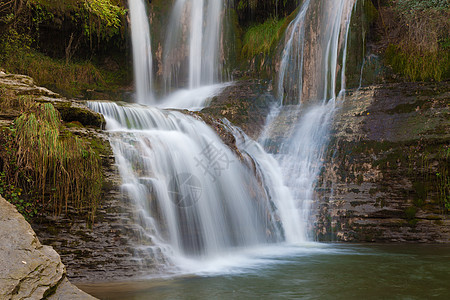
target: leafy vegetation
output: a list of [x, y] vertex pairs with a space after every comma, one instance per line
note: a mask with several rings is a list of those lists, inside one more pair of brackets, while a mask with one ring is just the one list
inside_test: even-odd
[[270, 18], [263, 23], [251, 26], [245, 33], [243, 39], [242, 57], [249, 58], [253, 57], [261, 53], [267, 55], [279, 39], [281, 34], [279, 29], [284, 25], [285, 19], [277, 20], [279, 19]]
[[395, 71], [414, 81], [421, 80], [433, 80], [438, 81], [450, 79], [450, 39], [448, 27], [450, 29], [450, 2], [446, 0], [398, 0], [391, 3], [392, 7], [393, 16], [396, 20], [387, 25], [386, 31], [391, 44], [387, 47], [386, 54], [387, 62], [392, 66]]
[[120, 5], [120, 1], [112, 0], [63, 0], [59, 1], [49, 0], [10, 0], [3, 3], [0, 7], [0, 22], [7, 26], [17, 27], [17, 25], [25, 26], [29, 29], [39, 30], [39, 25], [47, 23], [52, 23], [57, 18], [62, 17], [69, 20], [73, 24], [82, 29], [81, 32], [91, 40], [94, 35], [101, 40], [107, 40], [119, 34], [126, 10]]
[[65, 0], [61, 1], [45, 0], [13, 0], [0, 4], [0, 65], [9, 72], [25, 74], [33, 77], [39, 84], [50, 88], [69, 97], [82, 97], [86, 90], [113, 90], [128, 83], [131, 77], [126, 67], [120, 68], [116, 60], [125, 64], [124, 56], [111, 53], [106, 55], [117, 55], [116, 59], [107, 59], [94, 56], [95, 53], [109, 51], [124, 41], [124, 15], [126, 11], [116, 0]]
[[94, 90], [113, 89], [119, 86], [128, 80], [128, 75], [125, 70], [113, 71], [106, 70], [98, 67], [89, 61], [71, 62], [67, 62], [63, 59], [52, 58], [36, 50], [31, 47], [32, 41], [28, 35], [19, 33], [12, 28], [0, 43], [0, 65], [11, 73], [25, 74], [34, 78], [38, 84], [51, 88], [69, 97], [78, 97], [87, 89]]
[[102, 183], [101, 165], [99, 156], [88, 143], [73, 135], [63, 126], [58, 112], [51, 103], [39, 104], [28, 98], [16, 103], [21, 103], [17, 108], [22, 112], [10, 127], [1, 129], [0, 142], [5, 146], [0, 152], [0, 194], [13, 204], [28, 217], [32, 217], [41, 209], [50, 209], [57, 215], [71, 207], [80, 212], [88, 212], [89, 219], [93, 221], [100, 196]]

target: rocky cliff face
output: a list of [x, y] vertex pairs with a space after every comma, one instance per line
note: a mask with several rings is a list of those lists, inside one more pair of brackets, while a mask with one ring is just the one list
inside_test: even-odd
[[0, 298], [5, 299], [96, 299], [76, 288], [67, 281], [65, 267], [61, 261], [59, 256], [53, 248], [41, 245], [36, 235], [29, 224], [25, 220], [22, 215], [18, 213], [14, 206], [1, 197], [0, 199]]
[[450, 243], [449, 192], [450, 129], [450, 90], [447, 82], [434, 84], [404, 83], [371, 86], [349, 93], [336, 117], [328, 153], [317, 189], [317, 199], [315, 231], [317, 240], [349, 241], [354, 242], [431, 242]]

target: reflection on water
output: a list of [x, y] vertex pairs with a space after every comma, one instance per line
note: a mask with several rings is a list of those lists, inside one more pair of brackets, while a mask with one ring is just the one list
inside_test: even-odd
[[244, 299], [255, 298], [272, 299], [276, 298], [333, 299], [447, 299], [450, 292], [450, 246], [436, 245], [375, 245], [308, 244], [300, 246], [281, 246], [276, 248], [247, 250], [238, 256], [214, 260], [199, 264], [194, 274], [180, 274], [179, 276], [142, 279], [138, 281], [90, 284], [78, 284], [80, 288], [101, 299]]

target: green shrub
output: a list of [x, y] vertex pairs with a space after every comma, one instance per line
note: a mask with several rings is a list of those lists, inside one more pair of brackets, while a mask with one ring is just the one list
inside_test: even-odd
[[0, 65], [11, 73], [25, 74], [31, 77], [39, 84], [55, 90], [63, 94], [68, 97], [76, 97], [83, 93], [87, 89], [94, 90], [113, 89], [122, 84], [128, 80], [127, 70], [113, 72], [104, 70], [99, 68], [89, 61], [71, 62], [67, 63], [64, 59], [59, 59], [51, 58], [31, 48], [32, 40], [27, 34], [20, 34], [12, 28], [8, 33], [0, 36]]
[[444, 10], [450, 8], [450, 4], [448, 0], [397, 0], [396, 3], [397, 7], [395, 8], [400, 12], [404, 14], [414, 14], [419, 11], [423, 11], [432, 9], [437, 10]]
[[109, 0], [64, 0], [60, 1], [44, 0], [28, 0], [28, 6], [33, 10], [33, 21], [38, 25], [43, 22], [52, 20], [56, 16], [68, 16], [74, 24], [78, 24], [83, 30], [84, 35], [90, 38], [94, 35], [103, 40], [108, 40], [120, 33], [120, 29], [122, 25], [122, 20], [126, 10], [120, 5], [119, 1]]

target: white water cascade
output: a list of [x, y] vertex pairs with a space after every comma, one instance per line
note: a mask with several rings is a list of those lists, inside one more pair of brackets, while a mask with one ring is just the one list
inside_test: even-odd
[[[218, 66], [222, 0], [177, 0], [170, 21], [164, 57], [167, 85], [173, 79], [178, 87], [181, 67], [177, 62], [177, 51], [189, 50], [188, 73], [190, 93], [195, 88], [195, 96], [187, 102], [177, 98], [188, 98], [183, 90], [174, 93], [158, 108], [141, 105], [119, 105], [115, 103], [98, 101], [89, 103], [89, 107], [105, 116], [113, 150], [123, 183], [123, 192], [136, 209], [135, 223], [140, 226], [143, 243], [136, 245], [138, 256], [146, 253], [163, 266], [187, 258], [204, 259], [280, 242], [299, 243], [308, 241], [308, 223], [314, 188], [328, 140], [330, 126], [337, 104], [336, 90], [340, 79], [342, 92], [345, 86], [345, 67], [347, 39], [352, 8], [356, 0], [306, 0], [300, 9], [297, 17], [289, 26], [281, 64], [278, 86], [281, 105], [275, 107], [262, 137], [265, 146], [270, 145], [276, 128], [283, 133], [276, 144], [278, 152], [272, 156], [266, 153], [261, 145], [251, 140], [240, 130], [229, 124], [222, 125], [221, 137], [195, 114], [162, 109], [168, 107], [199, 109], [205, 104], [204, 98], [217, 92], [216, 88], [205, 88], [201, 85], [216, 83], [220, 70]], [[136, 80], [138, 102], [148, 104], [151, 98], [151, 52], [134, 53], [134, 64], [143, 77]], [[146, 19], [144, 6], [136, 6], [141, 1], [129, 0], [138, 10], [131, 14], [132, 23]], [[133, 39], [133, 48], [149, 49], [149, 38]], [[311, 34], [313, 15], [319, 15], [317, 39], [308, 40]], [[149, 67], [146, 72], [141, 69], [144, 60]], [[318, 59], [318, 66], [311, 66], [313, 59]], [[305, 94], [305, 87], [316, 89]], [[307, 67], [312, 72], [305, 76]], [[139, 55], [148, 55], [147, 61]], [[290, 120], [291, 126], [286, 126], [286, 120]]]
[[172, 11], [169, 25], [167, 29], [167, 37], [165, 42], [163, 58], [164, 60], [164, 69], [163, 74], [166, 91], [172, 88], [187, 87], [191, 89], [206, 85], [210, 85], [219, 81], [221, 73], [221, 68], [219, 60], [219, 48], [222, 23], [222, 17], [224, 6], [222, 0], [177, 0]]
[[[165, 111], [154, 108], [134, 105], [121, 106], [110, 102], [90, 102], [88, 106], [104, 115], [107, 121], [107, 128], [111, 135], [111, 143], [123, 182], [123, 190], [137, 208], [136, 220], [153, 244], [148, 246], [140, 246], [141, 250], [152, 254], [162, 252], [164, 256], [170, 260], [179, 257], [211, 257], [230, 252], [235, 248], [248, 247], [283, 241], [284, 237], [283, 226], [280, 221], [289, 206], [289, 192], [280, 179], [275, 161], [254, 142], [250, 142], [243, 134], [239, 135], [242, 140], [239, 152], [235, 153], [229, 149], [210, 127], [200, 120], [176, 111]], [[292, 230], [288, 225], [288, 235], [292, 235]]]
[[148, 19], [145, 2], [142, 0], [128, 0], [129, 6], [131, 26], [132, 43], [133, 53], [133, 61], [136, 90], [136, 101], [143, 104], [150, 104], [154, 103], [152, 88], [152, 55], [150, 33]]
[[[276, 157], [281, 167], [286, 184], [290, 188], [296, 203], [296, 213], [301, 216], [301, 233], [295, 237], [297, 241], [309, 240], [311, 207], [314, 202], [314, 188], [321, 169], [330, 134], [330, 129], [335, 112], [345, 92], [345, 67], [347, 51], [347, 42], [351, 16], [356, 0], [312, 0], [304, 2], [297, 16], [288, 27], [286, 42], [281, 62], [278, 83], [279, 105], [274, 108], [270, 119], [260, 139], [266, 147], [270, 147], [271, 137], [278, 127], [289, 127], [288, 133], [277, 139], [277, 152]], [[291, 122], [291, 126], [286, 125], [287, 118]], [[316, 31], [311, 32], [311, 25]], [[338, 90], [338, 79], [341, 83]], [[320, 17], [313, 19], [312, 15]], [[295, 104], [281, 106], [287, 103]]]

